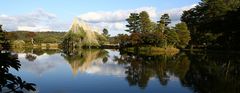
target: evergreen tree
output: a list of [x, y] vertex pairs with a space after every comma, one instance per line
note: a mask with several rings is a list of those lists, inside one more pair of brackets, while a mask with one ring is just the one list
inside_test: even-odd
[[126, 19], [126, 20], [128, 23], [129, 24], [125, 26], [128, 28], [126, 31], [131, 33], [136, 32], [140, 32], [140, 23], [139, 18], [140, 20], [139, 15], [138, 13], [131, 13], [129, 17], [129, 18]]
[[108, 35], [108, 31], [105, 27], [103, 30], [103, 35], [107, 36]]
[[233, 49], [239, 49], [238, 47], [240, 46], [238, 41], [239, 27], [238, 23], [237, 23], [239, 19], [239, 13], [240, 1], [238, 0], [203, 0], [200, 4], [193, 8], [184, 12], [181, 18], [182, 21], [186, 23], [188, 27], [191, 32], [191, 39], [190, 44], [192, 45], [199, 46], [205, 45], [209, 48], [216, 49], [218, 48], [223, 49], [228, 49], [226, 50]]
[[160, 32], [164, 33], [165, 27], [165, 25], [163, 23], [159, 22], [158, 22], [156, 31], [159, 32]]
[[[158, 21], [157, 26], [156, 32], [160, 33], [158, 34], [162, 33], [164, 35], [160, 35], [165, 37], [167, 38], [163, 38], [163, 42], [161, 43], [164, 43], [160, 45], [166, 46], [168, 42], [173, 41], [169, 39], [176, 36], [175, 35], [175, 33], [173, 36], [169, 36], [167, 35], [172, 35], [172, 32], [168, 32], [170, 31], [170, 28], [168, 26], [171, 22], [171, 20], [168, 14], [163, 14], [160, 19], [160, 21]], [[175, 42], [174, 43], [175, 45]]]
[[167, 31], [168, 28], [167, 27], [171, 22], [171, 20], [168, 14], [163, 14], [160, 19], [160, 21], [158, 21], [158, 24], [157, 31], [160, 32], [164, 33], [166, 29]]
[[160, 23], [162, 23], [166, 26], [168, 26], [171, 22], [171, 20], [168, 14], [163, 14], [160, 19]]
[[[107, 39], [111, 36], [108, 34], [108, 29], [104, 28], [103, 31], [102, 35]], [[100, 35], [100, 37], [101, 37], [101, 36]], [[104, 41], [105, 41], [105, 40], [104, 39]]]
[[152, 24], [148, 14], [146, 11], [142, 11], [139, 15], [140, 21], [140, 26], [141, 32], [145, 33], [148, 32], [152, 32]]

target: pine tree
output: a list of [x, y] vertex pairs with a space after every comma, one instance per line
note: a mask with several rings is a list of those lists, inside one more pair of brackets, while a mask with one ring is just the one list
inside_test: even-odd
[[103, 30], [103, 35], [107, 36], [108, 35], [108, 31], [105, 27]]
[[129, 18], [126, 19], [126, 20], [128, 23], [129, 24], [125, 26], [129, 29], [125, 30], [130, 33], [139, 32], [140, 32], [140, 23], [139, 18], [140, 20], [139, 15], [138, 13], [131, 13], [129, 17]]
[[171, 22], [171, 20], [168, 14], [163, 14], [160, 19], [160, 23], [162, 23], [166, 26], [168, 26]]
[[167, 31], [167, 27], [171, 22], [171, 20], [168, 14], [163, 14], [160, 19], [160, 21], [158, 21], [158, 25], [157, 30], [160, 32], [164, 33], [165, 31], [166, 29]]
[[146, 11], [142, 11], [139, 15], [140, 21], [140, 26], [141, 32], [146, 33], [147, 32], [151, 32], [152, 30], [152, 24], [148, 14]]

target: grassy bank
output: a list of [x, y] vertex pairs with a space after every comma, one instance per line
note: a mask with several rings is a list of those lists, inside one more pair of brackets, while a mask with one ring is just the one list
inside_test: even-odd
[[21, 44], [13, 44], [11, 45], [13, 49], [14, 48], [18, 49], [21, 48], [33, 48], [46, 49], [59, 49], [60, 47], [58, 43], [48, 43], [34, 44], [27, 44], [23, 43]]
[[132, 47], [127, 48], [123, 49], [124, 51], [134, 53], [138, 52], [138, 54], [147, 55], [173, 55], [177, 54], [180, 50], [172, 46], [168, 46], [164, 48], [158, 47], [139, 47], [137, 51], [136, 48]]

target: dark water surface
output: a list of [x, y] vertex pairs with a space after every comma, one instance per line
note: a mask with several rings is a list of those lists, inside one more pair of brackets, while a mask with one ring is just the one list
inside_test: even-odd
[[68, 56], [58, 50], [45, 51], [43, 50], [35, 50], [27, 52], [19, 52], [18, 57], [21, 64], [21, 69], [18, 71], [11, 69], [12, 73], [19, 76], [28, 82], [36, 83], [37, 93], [240, 93], [240, 56], [221, 53], [203, 53], [199, 52], [195, 53], [183, 53], [183, 52], [173, 56], [168, 55], [156, 56], [148, 56], [127, 54], [123, 54], [116, 50], [82, 50], [76, 55], [72, 56]]

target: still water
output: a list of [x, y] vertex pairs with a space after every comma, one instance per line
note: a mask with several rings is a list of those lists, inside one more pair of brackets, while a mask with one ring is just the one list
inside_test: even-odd
[[11, 69], [10, 72], [21, 77], [24, 81], [35, 83], [36, 85], [37, 93], [240, 93], [240, 57], [237, 55], [222, 53], [206, 53], [202, 52], [190, 53], [186, 53], [182, 52], [175, 55], [164, 55], [156, 56], [136, 55], [124, 53], [121, 53], [117, 50], [93, 50], [81, 50], [77, 55], [69, 56], [63, 53], [59, 50], [36, 50], [16, 52], [18, 54], [18, 58], [21, 64], [20, 70], [18, 71]]

